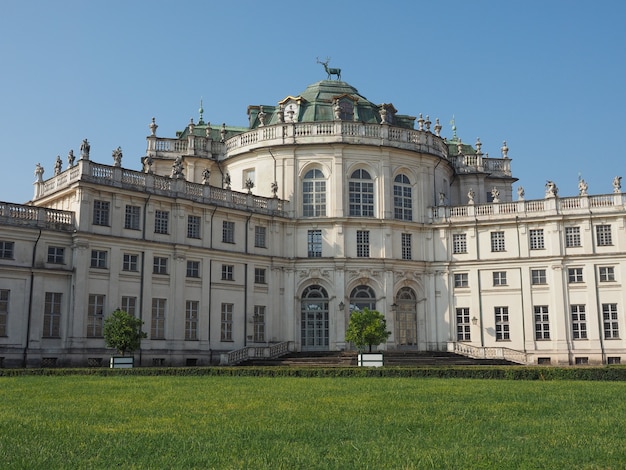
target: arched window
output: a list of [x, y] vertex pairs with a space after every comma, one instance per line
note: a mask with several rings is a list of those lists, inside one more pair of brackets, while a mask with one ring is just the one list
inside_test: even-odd
[[301, 334], [302, 350], [328, 350], [329, 344], [329, 299], [326, 291], [322, 286], [314, 285], [306, 288], [303, 293], [301, 303]]
[[370, 286], [361, 285], [353, 289], [350, 295], [350, 310], [361, 310], [365, 308], [372, 310], [376, 310], [376, 302], [374, 290]]
[[403, 287], [398, 292], [396, 296], [396, 314], [396, 329], [395, 336], [398, 347], [406, 346], [408, 347], [417, 345], [417, 300], [415, 292], [410, 287]]
[[398, 174], [394, 180], [394, 219], [412, 221], [412, 191], [410, 181], [407, 176], [403, 174]]
[[323, 173], [318, 169], [309, 170], [304, 176], [302, 187], [303, 211], [303, 217], [313, 217], [326, 216], [326, 181]]
[[366, 170], [360, 169], [353, 172], [349, 181], [349, 216], [374, 217], [374, 187], [372, 179], [369, 173]]

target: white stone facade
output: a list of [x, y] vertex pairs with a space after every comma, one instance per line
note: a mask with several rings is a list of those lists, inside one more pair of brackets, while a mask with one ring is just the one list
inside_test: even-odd
[[[272, 355], [278, 348], [302, 351], [348, 349], [344, 336], [351, 309], [367, 306], [383, 312], [392, 335], [382, 349], [448, 350], [479, 357], [505, 357], [518, 362], [562, 364], [619, 363], [626, 354], [624, 312], [626, 300], [621, 281], [626, 276], [625, 195], [619, 191], [603, 195], [513, 201], [511, 163], [505, 143], [502, 158], [489, 158], [455, 138], [447, 142], [420, 114], [417, 130], [406, 124], [416, 118], [396, 115], [394, 105], [384, 105], [385, 118], [364, 119], [377, 109], [344, 82], [324, 81], [314, 85], [319, 92], [336, 93], [333, 102], [349, 103], [330, 120], [307, 119], [307, 94], [282, 100], [299, 104], [298, 113], [286, 120], [281, 107], [250, 107], [250, 129], [214, 126], [200, 120], [173, 138], [159, 138], [153, 121], [142, 172], [84, 159], [49, 180], [36, 182], [33, 206], [2, 204], [0, 234], [0, 355], [4, 366], [79, 365], [106, 363], [111, 352], [104, 347], [101, 322], [117, 307], [141, 317], [148, 336], [135, 356], [141, 365], [206, 365], [253, 355]], [[179, 158], [183, 177], [172, 168]]]

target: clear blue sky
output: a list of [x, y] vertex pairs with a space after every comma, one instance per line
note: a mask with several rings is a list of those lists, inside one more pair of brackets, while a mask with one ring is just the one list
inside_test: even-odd
[[172, 137], [193, 117], [197, 121], [200, 98], [204, 103], [204, 118], [212, 123], [247, 126], [247, 105], [274, 104], [288, 95], [297, 95], [310, 84], [326, 78], [321, 66], [315, 63], [316, 56], [331, 57], [331, 66], [342, 68], [342, 78], [374, 103], [392, 102], [400, 114], [437, 116], [445, 126], [442, 134], [451, 138], [450, 119], [455, 116], [458, 136], [472, 145], [479, 136], [485, 152], [498, 157], [503, 140], [507, 140], [514, 174], [525, 189], [527, 199], [543, 197], [546, 179], [555, 180], [562, 196], [576, 195], [579, 172], [588, 183], [590, 194], [610, 193], [613, 176], [626, 175], [621, 148], [624, 135], [626, 100], [626, 2], [565, 0], [419, 1], [238, 1], [55, 1], [3, 0], [0, 16], [0, 126], [2, 161], [0, 201], [25, 202], [32, 198], [35, 164], [41, 162], [50, 178], [57, 154], [65, 163], [69, 148], [77, 152], [83, 138], [91, 142], [91, 160], [112, 165], [112, 149], [122, 146], [125, 167], [139, 169], [152, 116], [157, 117], [158, 135]]

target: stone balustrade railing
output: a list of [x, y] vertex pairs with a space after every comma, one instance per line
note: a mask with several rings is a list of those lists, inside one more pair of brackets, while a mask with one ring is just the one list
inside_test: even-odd
[[207, 185], [189, 182], [183, 179], [174, 179], [149, 173], [144, 173], [118, 167], [98, 164], [88, 160], [80, 160], [77, 165], [45, 181], [35, 183], [35, 200], [47, 197], [77, 181], [91, 182], [113, 187], [137, 190], [150, 194], [158, 194], [174, 198], [189, 199], [200, 203], [213, 204], [243, 210], [253, 210], [257, 212], [276, 215], [285, 215], [288, 202], [275, 198], [268, 198]]
[[222, 353], [220, 357], [220, 365], [227, 366], [235, 365], [251, 359], [273, 359], [284, 355], [292, 351], [294, 342], [288, 341], [278, 343], [267, 346], [254, 346], [246, 347], [225, 353]]
[[74, 213], [69, 211], [65, 211], [48, 208], [0, 202], [0, 223], [8, 225], [25, 225], [44, 228], [52, 228], [67, 231], [72, 231], [75, 227], [75, 222]]
[[584, 213], [592, 209], [596, 211], [601, 210], [608, 212], [623, 211], [626, 204], [626, 193], [614, 193], [604, 195], [568, 197], [564, 198], [549, 198], [538, 200], [524, 200], [520, 201], [482, 204], [471, 204], [460, 206], [440, 206], [432, 208], [433, 222], [473, 220], [485, 220], [497, 216], [498, 220], [503, 220], [507, 218], [524, 217], [535, 217], [540, 213], [548, 215]]
[[528, 354], [522, 351], [519, 351], [504, 347], [479, 347], [464, 343], [456, 343], [448, 343], [448, 350], [457, 354], [476, 359], [501, 359], [520, 364], [527, 364], [528, 360]]

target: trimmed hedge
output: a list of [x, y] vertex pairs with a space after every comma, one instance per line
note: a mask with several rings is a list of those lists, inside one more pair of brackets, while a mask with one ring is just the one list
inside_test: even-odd
[[59, 376], [74, 375], [97, 376], [227, 376], [289, 377], [384, 377], [496, 379], [515, 380], [574, 380], [597, 381], [626, 381], [626, 366], [583, 367], [465, 366], [441, 367], [386, 367], [378, 368], [356, 367], [273, 367], [139, 367], [130, 369], [90, 368], [44, 368], [22, 369], [0, 369], [0, 377], [35, 376]]

